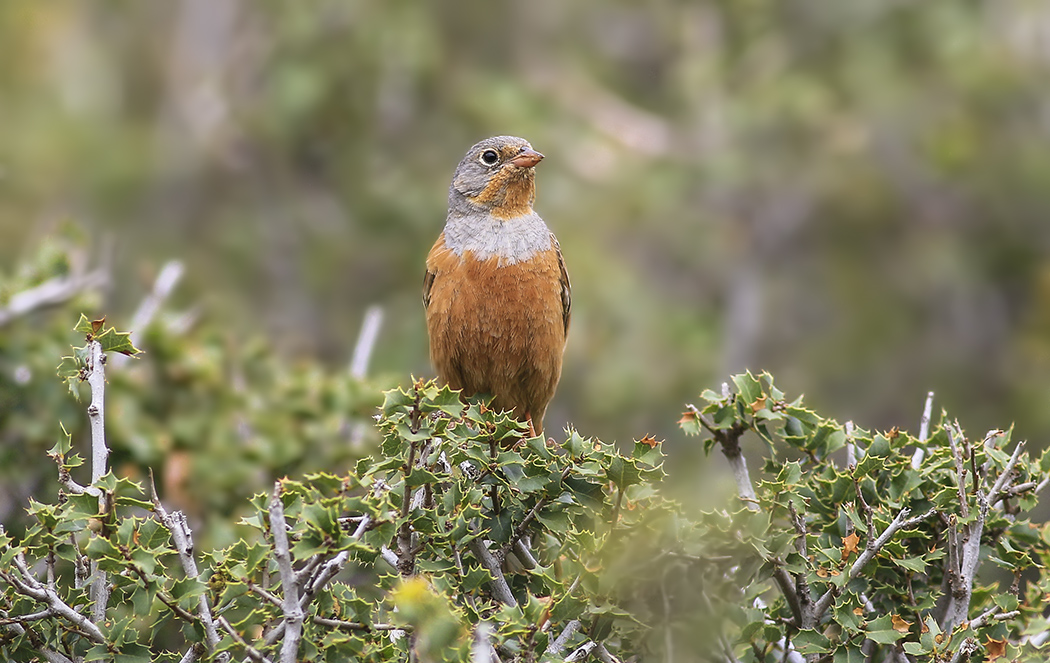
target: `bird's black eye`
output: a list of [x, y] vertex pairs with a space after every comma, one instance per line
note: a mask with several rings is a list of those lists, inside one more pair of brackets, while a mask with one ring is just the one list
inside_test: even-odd
[[480, 159], [482, 163], [488, 166], [492, 166], [496, 164], [499, 160], [499, 156], [496, 150], [488, 149], [481, 153]]

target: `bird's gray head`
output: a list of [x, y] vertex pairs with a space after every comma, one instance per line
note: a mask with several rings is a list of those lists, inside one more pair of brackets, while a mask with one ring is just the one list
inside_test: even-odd
[[499, 218], [513, 218], [531, 213], [535, 190], [535, 167], [543, 157], [525, 139], [509, 136], [498, 136], [483, 140], [471, 147], [457, 167], [449, 191], [449, 213], [469, 214], [483, 211]]

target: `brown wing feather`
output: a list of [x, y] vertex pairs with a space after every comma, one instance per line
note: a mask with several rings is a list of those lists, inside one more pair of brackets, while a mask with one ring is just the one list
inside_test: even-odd
[[425, 273], [423, 281], [423, 287], [422, 298], [424, 309], [428, 308], [430, 304], [431, 292], [436, 274], [428, 270]]
[[560, 270], [561, 301], [563, 313], [564, 330], [567, 337], [571, 315], [571, 287], [560, 245], [552, 232], [551, 240], [556, 251]]

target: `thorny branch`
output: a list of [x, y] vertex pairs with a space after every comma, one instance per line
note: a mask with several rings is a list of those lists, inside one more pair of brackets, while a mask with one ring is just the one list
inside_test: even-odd
[[694, 405], [686, 405], [689, 410], [697, 420], [717, 441], [732, 470], [737, 487], [738, 495], [748, 509], [752, 511], [758, 511], [758, 502], [740, 446], [739, 439], [747, 429], [745, 425], [736, 421], [730, 429], [716, 429]]
[[[917, 439], [920, 443], [924, 443], [928, 439], [934, 395], [934, 391], [929, 391], [926, 398], [920, 423], [919, 435]], [[914, 451], [911, 463], [912, 468], [917, 470], [921, 466], [925, 456], [925, 450], [921, 445]]]
[[216, 620], [221, 627], [227, 632], [236, 643], [244, 649], [250, 659], [258, 663], [273, 663], [270, 659], [252, 646], [237, 632], [224, 616], [220, 615]]
[[[179, 260], [171, 260], [162, 267], [157, 276], [150, 292], [140, 303], [133, 315], [129, 327], [133, 344], [137, 340], [159, 312], [164, 302], [168, 299], [180, 280], [184, 272], [184, 265]], [[126, 355], [117, 353], [111, 360], [115, 367], [123, 366], [130, 358]]]
[[[306, 610], [323, 587], [329, 583], [343, 568], [350, 559], [350, 551], [343, 550], [331, 559], [322, 562], [325, 553], [320, 553], [310, 558], [294, 577], [294, 583], [299, 589], [299, 606], [305, 616]], [[286, 620], [282, 620], [267, 636], [264, 641], [265, 646], [272, 646], [283, 636], [286, 628]], [[357, 540], [373, 525], [372, 516], [364, 515], [350, 539]], [[386, 482], [377, 482], [373, 490], [376, 495], [388, 489]], [[390, 559], [385, 554], [383, 559]]]
[[[168, 513], [158, 497], [151, 469], [150, 480], [151, 500], [154, 506], [154, 510], [158, 517], [171, 534], [183, 569], [187, 577], [200, 579], [200, 575], [193, 555], [194, 547], [191, 530], [185, 516], [181, 511]], [[202, 594], [199, 599], [198, 610], [198, 616], [204, 628], [208, 650], [213, 651], [219, 643], [219, 636], [212, 618], [210, 605], [206, 594]]]
[[573, 619], [567, 623], [561, 633], [552, 641], [551, 641], [546, 649], [546, 653], [551, 654], [559, 657], [564, 650], [574, 634], [578, 631], [582, 624], [579, 619]]
[[287, 527], [281, 495], [281, 485], [278, 481], [274, 486], [269, 508], [270, 527], [273, 537], [274, 555], [279, 571], [283, 596], [282, 610], [284, 617], [285, 633], [281, 651], [281, 663], [295, 663], [301, 638], [304, 615], [298, 596], [298, 588], [292, 566]]
[[512, 606], [517, 606], [518, 604], [503, 573], [500, 563], [496, 558], [487, 548], [481, 537], [476, 537], [469, 542], [468, 546], [483, 567], [491, 573], [494, 579], [488, 584], [493, 595], [499, 602]]
[[[967, 620], [974, 581], [980, 565], [980, 544], [989, 509], [994, 504], [1021, 486], [1011, 486], [1011, 481], [1015, 479], [1014, 471], [1026, 444], [1022, 441], [1017, 443], [1010, 458], [989, 489], [987, 485], [989, 463], [985, 463], [979, 472], [971, 469], [976, 512], [971, 519], [967, 495], [964, 489], [965, 461], [970, 460], [971, 468], [976, 464], [974, 451], [964, 436], [957, 422], [952, 422], [946, 428], [956, 466], [959, 500], [959, 515], [952, 514], [948, 519], [948, 552], [945, 579], [947, 590], [938, 624], [947, 632]], [[984, 443], [987, 448], [994, 436], [990, 433]]]
[[[92, 396], [88, 409], [92, 446], [92, 485], [96, 484], [107, 473], [109, 452], [105, 437], [104, 400], [105, 394], [105, 358], [100, 342], [89, 337], [87, 347], [88, 357], [85, 369]], [[109, 582], [106, 573], [99, 568], [97, 562], [92, 561], [91, 566], [92, 584], [90, 594], [93, 602], [92, 619], [95, 623], [102, 623], [105, 619], [109, 593]], [[98, 496], [99, 512], [103, 519], [108, 517], [108, 499], [101, 490]]]
[[98, 288], [106, 283], [108, 279], [106, 272], [99, 270], [86, 273], [56, 277], [17, 293], [11, 296], [6, 307], [0, 309], [0, 327], [34, 310], [57, 304], [72, 298], [82, 291]]
[[20, 553], [14, 557], [14, 570], [0, 570], [0, 577], [17, 589], [22, 594], [47, 605], [56, 614], [76, 626], [88, 639], [97, 644], [105, 643], [104, 635], [94, 622], [63, 601], [56, 591], [37, 580], [28, 568], [23, 555]]

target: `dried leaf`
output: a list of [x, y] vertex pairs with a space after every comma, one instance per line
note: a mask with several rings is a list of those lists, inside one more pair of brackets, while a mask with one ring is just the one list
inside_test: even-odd
[[1006, 656], [1006, 639], [996, 640], [988, 636], [984, 645], [988, 660], [994, 660]]
[[913, 622], [908, 622], [898, 615], [894, 613], [891, 617], [892, 628], [897, 631], [903, 633], [908, 633]]
[[847, 559], [851, 553], [858, 553], [858, 544], [861, 538], [854, 532], [843, 538], [843, 545], [841, 553], [841, 558], [843, 561]]
[[659, 446], [662, 442], [662, 440], [658, 440], [654, 436], [650, 434], [646, 434], [644, 437], [637, 441], [639, 444], [643, 444], [652, 448]]

